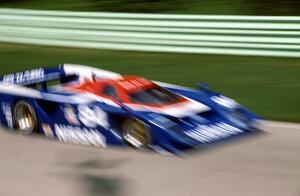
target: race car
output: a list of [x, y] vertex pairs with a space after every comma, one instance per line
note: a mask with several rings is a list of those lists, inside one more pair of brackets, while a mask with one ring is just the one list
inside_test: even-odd
[[100, 147], [106, 147], [110, 145], [123, 146], [128, 146], [138, 149], [152, 149], [159, 152], [169, 152], [182, 156], [186, 150], [199, 148], [242, 135], [258, 131], [260, 118], [233, 100], [219, 93], [213, 91], [206, 85], [200, 84], [198, 89], [194, 89], [150, 80], [137, 76], [125, 76], [109, 71], [81, 65], [63, 64], [51, 68], [39, 68], [5, 75], [0, 78], [0, 100], [1, 104], [0, 121], [3, 126], [20, 132], [25, 135], [38, 133], [50, 138], [56, 138], [62, 142]]

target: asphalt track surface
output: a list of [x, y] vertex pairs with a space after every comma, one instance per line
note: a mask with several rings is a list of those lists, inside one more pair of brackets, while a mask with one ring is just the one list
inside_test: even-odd
[[300, 125], [272, 122], [266, 122], [264, 126], [265, 133], [257, 136], [217, 146], [204, 151], [192, 153], [184, 159], [170, 155], [164, 156], [151, 152], [138, 152], [128, 149], [99, 149], [60, 143], [39, 137], [26, 137], [4, 130], [0, 130], [0, 150], [1, 154], [0, 171], [0, 196], [94, 196], [98, 195], [111, 196], [151, 196], [155, 195], [168, 196], [198, 196], [202, 195], [231, 196], [300, 196]]

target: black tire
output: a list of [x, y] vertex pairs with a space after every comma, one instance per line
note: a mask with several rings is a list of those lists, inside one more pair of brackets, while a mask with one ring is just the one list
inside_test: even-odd
[[37, 123], [38, 123], [36, 115], [34, 110], [32, 106], [28, 103], [24, 101], [20, 101], [15, 104], [13, 112], [13, 117], [15, 128], [20, 131], [21, 134], [28, 135], [35, 133], [36, 133], [37, 129]]
[[142, 122], [136, 119], [129, 119], [128, 121], [127, 119], [123, 125], [123, 129], [122, 133], [124, 141], [130, 146], [137, 149], [143, 149], [148, 148], [148, 147], [151, 142], [151, 138], [148, 126]]

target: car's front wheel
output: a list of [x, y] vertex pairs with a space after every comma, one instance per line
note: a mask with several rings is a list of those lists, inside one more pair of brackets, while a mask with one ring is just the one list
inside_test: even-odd
[[13, 116], [16, 129], [18, 129], [21, 133], [25, 135], [29, 135], [37, 131], [37, 120], [35, 112], [32, 106], [28, 103], [24, 101], [20, 101], [15, 104], [15, 105], [13, 113]]
[[143, 149], [148, 147], [151, 141], [151, 135], [150, 137], [149, 127], [142, 122], [136, 119], [129, 119], [124, 123], [123, 130], [123, 137], [125, 141], [128, 145], [138, 149]]

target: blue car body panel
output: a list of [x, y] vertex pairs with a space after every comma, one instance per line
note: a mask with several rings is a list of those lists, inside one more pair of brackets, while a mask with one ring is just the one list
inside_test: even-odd
[[[231, 99], [226, 97], [219, 93], [214, 92], [204, 86], [197, 90], [184, 87], [156, 82], [161, 86], [168, 90], [192, 100], [202, 103], [210, 109], [200, 113], [187, 113], [181, 117], [175, 117], [171, 115], [158, 113], [159, 112], [136, 110], [122, 103], [116, 104], [106, 103], [94, 96], [82, 93], [69, 91], [60, 86], [52, 87], [47, 87], [46, 82], [53, 80], [59, 80], [64, 83], [75, 82], [79, 80], [82, 74], [80, 70], [82, 68], [87, 72], [92, 75], [94, 74], [101, 78], [102, 70], [79, 66], [78, 72], [74, 71], [71, 73], [67, 68], [68, 65], [60, 65], [59, 67], [53, 68], [42, 68], [15, 73], [6, 75], [0, 78], [0, 102], [1, 106], [0, 113], [0, 121], [3, 126], [14, 129], [14, 106], [19, 101], [24, 101], [30, 104], [33, 108], [36, 114], [38, 121], [38, 131], [45, 136], [52, 138], [57, 138], [61, 141], [70, 143], [90, 145], [100, 147], [105, 147], [109, 145], [127, 146], [122, 136], [122, 123], [125, 119], [132, 118], [137, 119], [148, 126], [152, 140], [150, 146], [154, 148], [168, 151], [179, 155], [187, 149], [197, 148], [244, 134], [256, 130], [260, 118]], [[28, 87], [33, 84], [40, 84], [39, 91]], [[104, 73], [105, 77], [110, 77], [110, 73]], [[111, 77], [117, 76], [112, 73]]]

